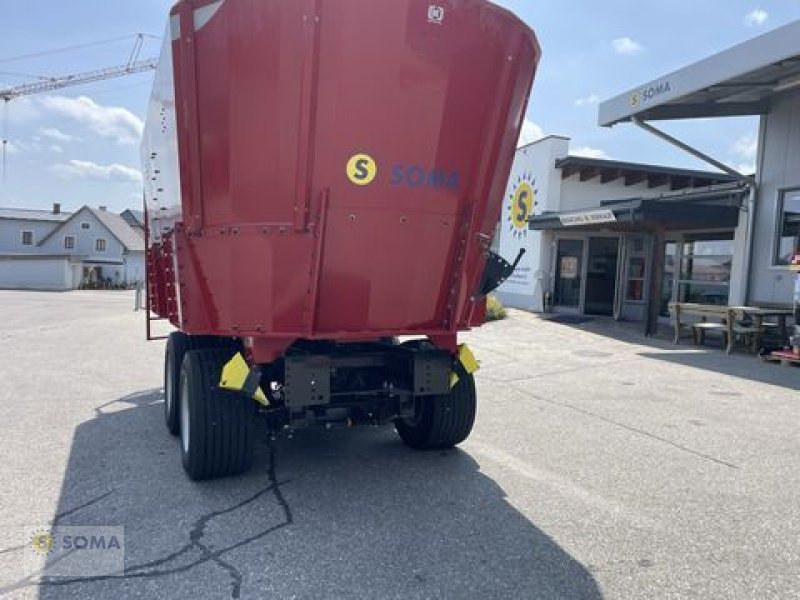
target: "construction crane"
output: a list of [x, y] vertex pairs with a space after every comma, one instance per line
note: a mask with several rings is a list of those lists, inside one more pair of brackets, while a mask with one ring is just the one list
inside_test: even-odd
[[134, 46], [127, 64], [58, 77], [41, 77], [38, 81], [0, 90], [0, 97], [4, 104], [4, 115], [2, 145], [2, 166], [3, 180], [5, 180], [8, 144], [8, 106], [11, 101], [21, 97], [50, 92], [62, 89], [131, 75], [157, 69], [158, 58], [139, 60], [139, 55], [144, 43], [145, 34], [137, 34]]
[[0, 89], [0, 98], [7, 103], [16, 98], [59, 90], [68, 87], [82, 85], [99, 81], [130, 75], [155, 69], [157, 65], [158, 59], [148, 59], [134, 62], [129, 64], [90, 71], [82, 73], [47, 79], [6, 89]]

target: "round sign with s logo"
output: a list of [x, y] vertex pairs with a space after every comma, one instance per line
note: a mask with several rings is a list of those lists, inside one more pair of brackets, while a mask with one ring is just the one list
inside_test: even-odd
[[510, 200], [508, 218], [510, 225], [509, 229], [515, 237], [526, 237], [528, 229], [528, 219], [533, 215], [536, 204], [536, 198], [537, 190], [534, 189], [535, 181], [531, 174], [526, 173], [518, 178], [515, 186], [510, 196]]
[[363, 153], [355, 155], [348, 160], [346, 170], [348, 178], [354, 185], [365, 186], [371, 184], [377, 176], [378, 172], [378, 167], [376, 161], [370, 156]]

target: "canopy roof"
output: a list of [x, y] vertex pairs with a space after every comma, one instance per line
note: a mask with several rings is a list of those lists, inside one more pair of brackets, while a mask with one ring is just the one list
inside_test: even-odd
[[571, 229], [593, 231], [602, 230], [618, 231], [693, 230], [713, 228], [736, 228], [743, 199], [749, 188], [743, 184], [721, 186], [704, 190], [663, 195], [651, 198], [640, 197], [600, 202], [598, 206], [580, 211], [573, 211], [557, 213], [546, 213], [529, 218], [529, 229], [534, 230]]
[[601, 104], [599, 108], [599, 124], [604, 127], [635, 119], [643, 120], [658, 120], [729, 116], [759, 115], [768, 112], [771, 96], [800, 87], [800, 20], [798, 20], [626, 92]]

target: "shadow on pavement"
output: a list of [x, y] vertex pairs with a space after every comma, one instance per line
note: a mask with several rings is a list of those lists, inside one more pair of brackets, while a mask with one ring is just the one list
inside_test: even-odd
[[722, 352], [688, 352], [671, 351], [667, 352], [642, 352], [639, 356], [694, 368], [701, 369], [771, 385], [781, 386], [786, 388], [800, 390], [800, 369], [795, 367], [766, 363], [758, 357], [748, 356], [729, 356]]
[[[594, 318], [581, 324], [567, 324], [556, 321], [559, 325], [624, 343], [648, 347], [653, 351], [638, 352], [640, 356], [709, 371], [762, 383], [786, 387], [790, 389], [800, 389], [800, 369], [766, 363], [759, 357], [749, 353], [744, 347], [737, 346], [734, 353], [730, 355], [725, 353], [721, 340], [709, 338], [709, 343], [702, 345], [694, 345], [690, 339], [682, 337], [680, 345], [675, 345], [672, 340], [673, 333], [670, 327], [661, 324], [657, 336], [647, 337], [642, 333], [640, 323], [619, 322], [605, 318]], [[592, 356], [591, 349], [587, 349], [586, 354]], [[552, 318], [546, 320], [553, 322]]]
[[[165, 431], [160, 390], [131, 395], [97, 409], [97, 416], [76, 429], [55, 519], [59, 525], [125, 526], [126, 576], [45, 580], [38, 588], [40, 598], [214, 597], [381, 598], [598, 598], [602, 597], [591, 574], [508, 502], [502, 488], [479, 471], [479, 465], [462, 450], [418, 454], [405, 448], [391, 430], [333, 431], [309, 430], [290, 439], [262, 443], [254, 470], [246, 476], [201, 484], [186, 480], [179, 463], [178, 442]], [[37, 585], [34, 580], [0, 588], [0, 593]]]

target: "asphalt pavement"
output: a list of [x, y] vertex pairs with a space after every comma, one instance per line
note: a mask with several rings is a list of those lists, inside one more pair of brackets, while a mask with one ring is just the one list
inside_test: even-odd
[[[168, 434], [163, 422], [162, 374], [163, 342], [144, 342], [144, 325], [129, 293], [76, 292], [65, 294], [0, 291], [0, 596], [19, 598], [468, 598], [583, 599], [606, 598], [800, 598], [800, 369], [764, 364], [752, 357], [643, 338], [632, 328], [601, 320], [569, 327], [520, 313], [464, 336], [482, 362], [478, 381], [479, 415], [473, 436], [458, 450], [420, 454], [404, 447], [391, 429], [307, 430], [289, 439], [261, 440], [255, 468], [245, 476], [205, 483], [190, 483], [181, 470], [177, 440]], [[125, 575], [44, 580], [23, 570], [23, 555], [31, 541], [24, 533], [34, 525], [124, 526]]]

